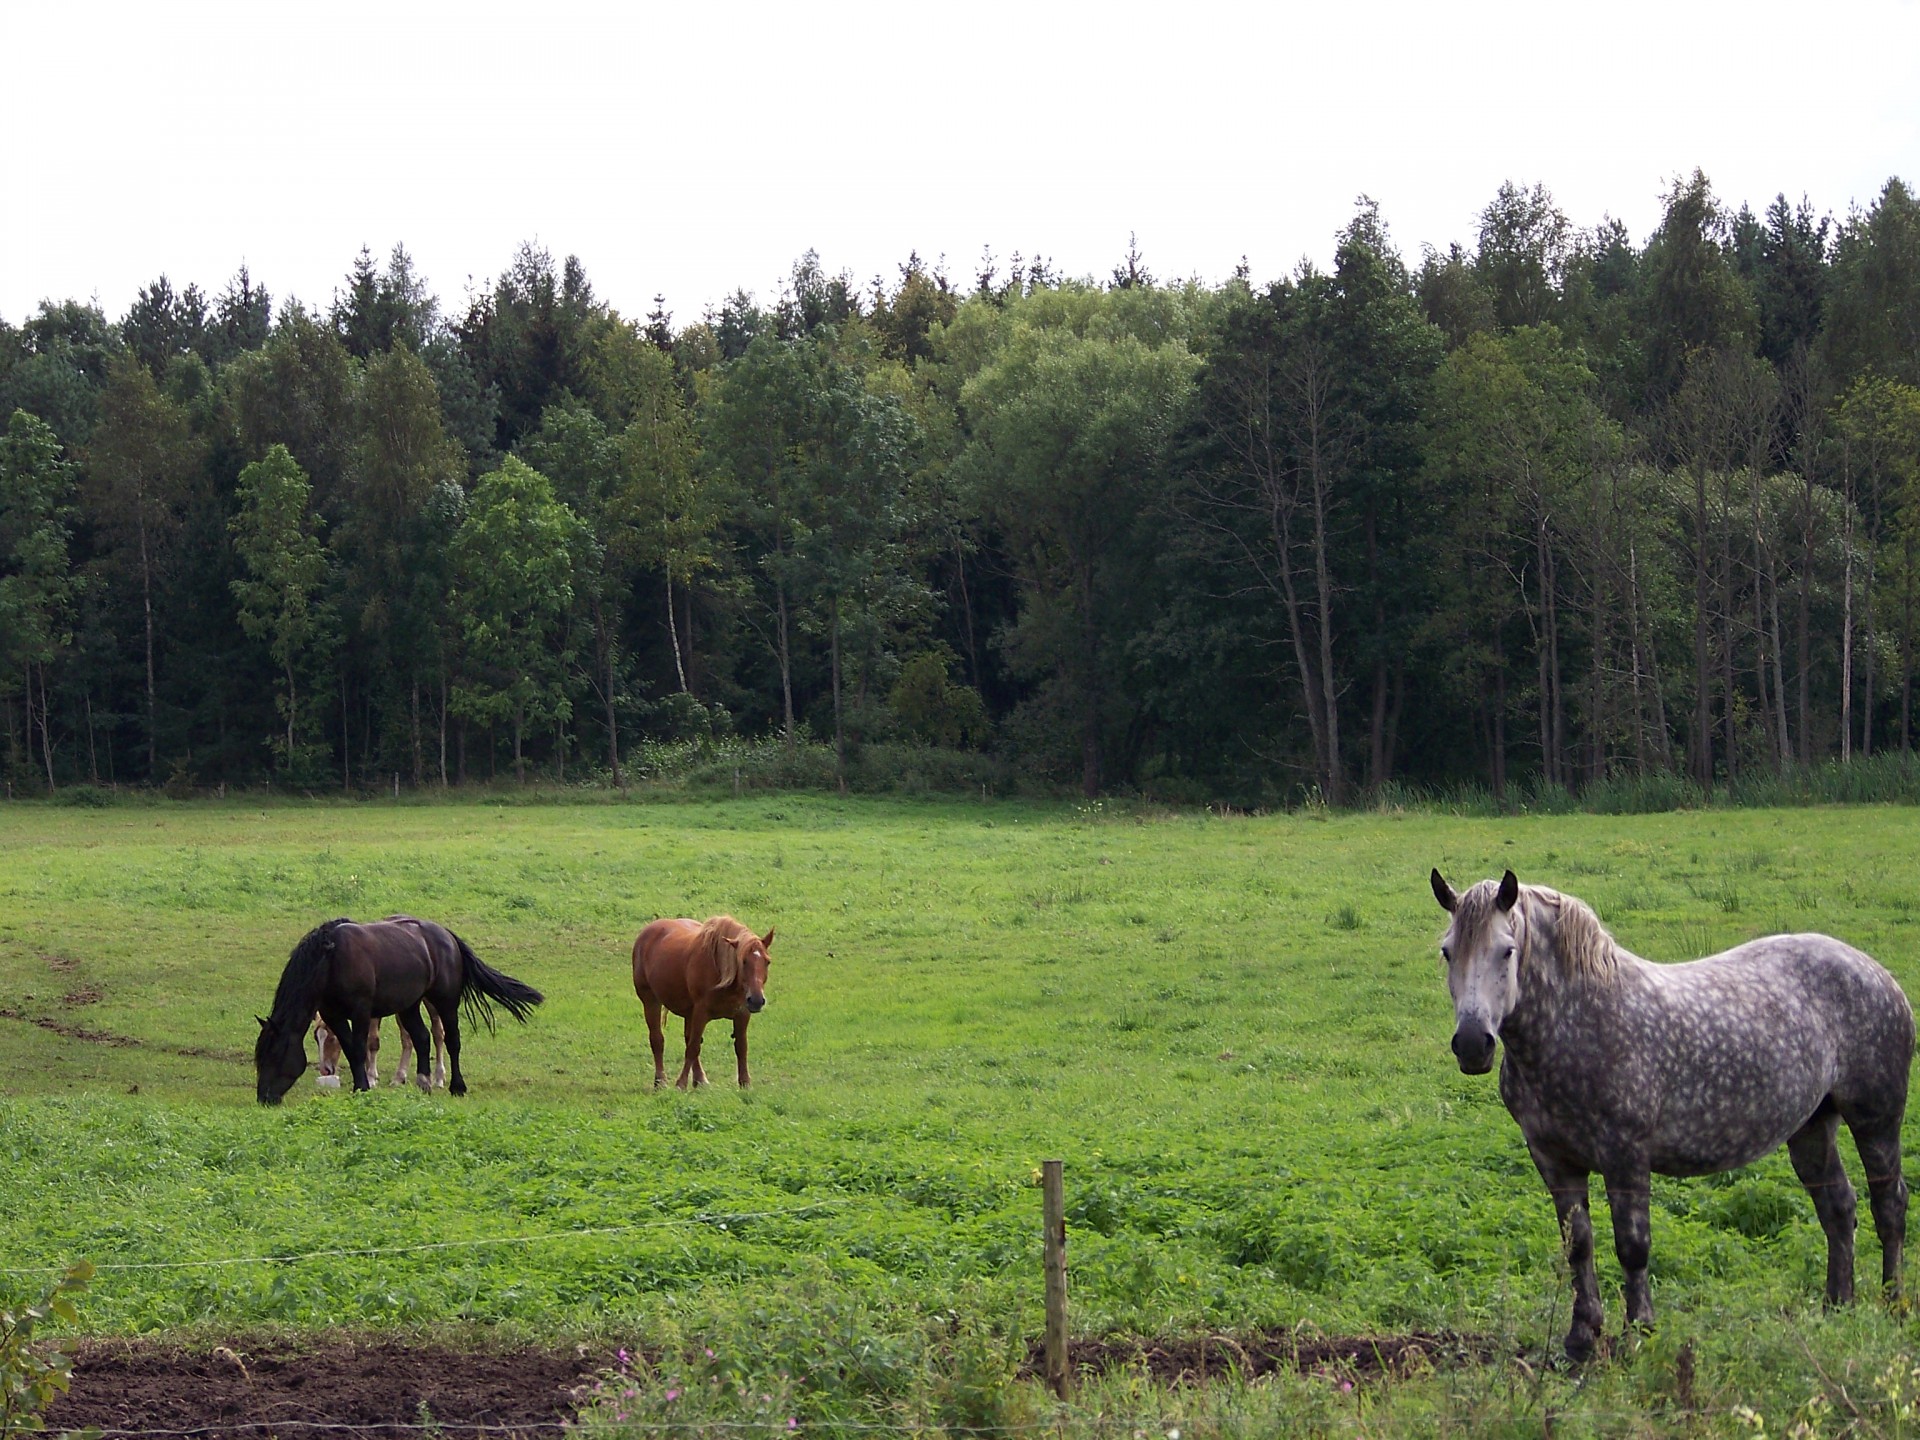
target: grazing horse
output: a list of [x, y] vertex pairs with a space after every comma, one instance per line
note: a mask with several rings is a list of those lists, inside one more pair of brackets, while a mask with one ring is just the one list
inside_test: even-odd
[[303, 1037], [316, 1011], [339, 1039], [357, 1090], [369, 1089], [367, 1038], [374, 1016], [397, 1015], [413, 1042], [420, 1077], [427, 1076], [430, 1039], [420, 1011], [423, 1004], [437, 1014], [444, 1028], [451, 1095], [467, 1092], [461, 1068], [460, 1009], [464, 1005], [469, 1023], [494, 1027], [492, 1001], [498, 1001], [520, 1022], [544, 998], [537, 990], [484, 964], [461, 938], [433, 922], [402, 916], [364, 925], [340, 918], [317, 926], [295, 946], [279, 981], [270, 1015], [261, 1019], [255, 1054], [258, 1100], [276, 1105], [307, 1067]]
[[707, 1083], [700, 1056], [703, 1031], [710, 1019], [731, 1018], [740, 1087], [749, 1086], [746, 1037], [749, 1019], [767, 1004], [764, 991], [774, 928], [761, 937], [733, 917], [722, 915], [703, 922], [682, 918], [657, 919], [640, 931], [632, 950], [634, 988], [645, 1010], [655, 1071], [654, 1088], [664, 1085], [662, 1008], [685, 1018], [686, 1059], [675, 1085], [679, 1088]]
[[1901, 1169], [1901, 1131], [1914, 1038], [1913, 1011], [1898, 984], [1879, 963], [1836, 939], [1818, 934], [1774, 935], [1686, 964], [1652, 964], [1621, 948], [1585, 903], [1541, 886], [1521, 886], [1512, 872], [1457, 895], [1435, 869], [1431, 889], [1452, 918], [1441, 943], [1457, 1020], [1452, 1047], [1463, 1073], [1489, 1071], [1497, 1040], [1506, 1047], [1498, 1087], [1556, 1207], [1573, 1279], [1575, 1302], [1565, 1352], [1575, 1362], [1589, 1357], [1603, 1325], [1589, 1206], [1589, 1176], [1598, 1171], [1606, 1187], [1629, 1324], [1651, 1325], [1649, 1174], [1698, 1175], [1741, 1167], [1784, 1144], [1828, 1239], [1827, 1302], [1839, 1305], [1852, 1299], [1856, 1201], [1836, 1144], [1837, 1125], [1847, 1123], [1865, 1170], [1886, 1292], [1898, 1294], [1908, 1193]]
[[[342, 1042], [326, 1025], [324, 1019], [315, 1015], [314, 1038], [319, 1054], [315, 1084], [323, 1088], [339, 1088], [339, 1064], [343, 1054]], [[427, 1006], [426, 1013], [434, 1043], [431, 1079], [423, 1075], [416, 1078], [422, 1091], [444, 1086], [446, 1079], [445, 1030], [438, 1012]], [[379, 1082], [380, 1016], [370, 1019], [367, 1037], [367, 1066], [370, 1081], [377, 1087]], [[400, 1054], [398, 1064], [389, 1083], [398, 1086], [407, 1083], [408, 1062], [415, 1054], [412, 1040], [403, 1024], [400, 1030]]]

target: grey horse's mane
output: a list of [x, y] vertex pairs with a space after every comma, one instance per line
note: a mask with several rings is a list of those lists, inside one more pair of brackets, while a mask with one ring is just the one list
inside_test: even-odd
[[1609, 982], [1619, 973], [1621, 952], [1616, 941], [1587, 903], [1544, 886], [1521, 886], [1522, 904], [1526, 909], [1529, 929], [1537, 925], [1551, 937], [1551, 950], [1560, 975]]
[[[1575, 897], [1538, 885], [1521, 885], [1517, 907], [1519, 924], [1515, 926], [1523, 964], [1543, 965], [1548, 980], [1575, 978], [1607, 983], [1619, 975], [1621, 950], [1589, 905]], [[1492, 920], [1499, 882], [1488, 880], [1476, 884], [1459, 898], [1456, 923], [1462, 933], [1471, 934]]]

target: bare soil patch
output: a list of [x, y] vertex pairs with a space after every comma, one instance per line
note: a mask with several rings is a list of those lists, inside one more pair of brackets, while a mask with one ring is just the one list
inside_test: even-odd
[[87, 1341], [77, 1347], [71, 1389], [50, 1407], [45, 1418], [53, 1433], [93, 1426], [107, 1434], [182, 1432], [209, 1437], [284, 1436], [349, 1427], [357, 1437], [417, 1437], [433, 1426], [450, 1433], [479, 1430], [502, 1435], [551, 1436], [576, 1417], [574, 1392], [609, 1361], [580, 1349], [460, 1350], [388, 1339], [320, 1338], [195, 1347], [142, 1341]]
[[[551, 1437], [577, 1418], [578, 1400], [614, 1360], [585, 1346], [468, 1350], [388, 1338], [320, 1337], [210, 1345], [132, 1340], [86, 1340], [76, 1347], [72, 1387], [45, 1416], [53, 1433], [95, 1426], [107, 1436], [283, 1437], [337, 1430], [373, 1440], [415, 1440], [429, 1431]], [[1148, 1341], [1116, 1338], [1075, 1341], [1070, 1357], [1077, 1372], [1143, 1371], [1165, 1384], [1256, 1378], [1285, 1370], [1324, 1375], [1333, 1383], [1392, 1378], [1446, 1365], [1484, 1362], [1496, 1352], [1483, 1338], [1442, 1333], [1327, 1338], [1277, 1332], [1250, 1336], [1209, 1335]], [[1039, 1346], [1030, 1353], [1028, 1378], [1045, 1372]]]

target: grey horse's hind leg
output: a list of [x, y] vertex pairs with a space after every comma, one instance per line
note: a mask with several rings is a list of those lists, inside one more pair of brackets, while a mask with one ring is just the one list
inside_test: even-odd
[[1908, 1188], [1903, 1176], [1900, 1127], [1898, 1121], [1869, 1127], [1864, 1121], [1850, 1126], [1867, 1176], [1874, 1227], [1882, 1249], [1883, 1286], [1890, 1297], [1898, 1297], [1901, 1289], [1901, 1268], [1906, 1226]]
[[1828, 1268], [1825, 1299], [1831, 1306], [1851, 1302], [1854, 1291], [1854, 1236], [1857, 1220], [1856, 1194], [1845, 1172], [1835, 1139], [1840, 1116], [1830, 1103], [1823, 1103], [1808, 1122], [1786, 1142], [1794, 1171], [1808, 1192], [1828, 1241]]
[[1652, 1327], [1653, 1318], [1648, 1271], [1650, 1256], [1650, 1178], [1646, 1170], [1607, 1177], [1606, 1183], [1616, 1254], [1623, 1272], [1626, 1319], [1629, 1325]]
[[1595, 1270], [1593, 1232], [1589, 1208], [1589, 1173], [1572, 1169], [1535, 1150], [1532, 1156], [1555, 1205], [1573, 1285], [1573, 1308], [1570, 1328], [1565, 1340], [1567, 1358], [1579, 1364], [1589, 1358], [1601, 1331], [1604, 1317]]

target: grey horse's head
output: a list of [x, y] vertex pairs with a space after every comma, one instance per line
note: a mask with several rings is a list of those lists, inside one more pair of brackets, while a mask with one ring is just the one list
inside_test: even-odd
[[1517, 907], [1519, 883], [1510, 869], [1498, 883], [1484, 880], [1458, 896], [1435, 868], [1430, 877], [1436, 899], [1453, 917], [1439, 945], [1448, 969], [1448, 985], [1455, 1005], [1456, 1027], [1451, 1046], [1462, 1072], [1479, 1075], [1491, 1069], [1500, 1028], [1519, 999], [1519, 956], [1524, 940], [1525, 911]]

